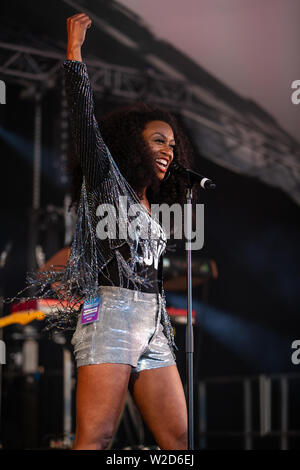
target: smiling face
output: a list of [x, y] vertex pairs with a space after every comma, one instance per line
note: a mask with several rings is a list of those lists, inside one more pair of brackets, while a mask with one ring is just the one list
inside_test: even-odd
[[149, 146], [152, 152], [155, 164], [157, 175], [160, 180], [164, 179], [167, 169], [173, 160], [174, 154], [175, 141], [173, 131], [169, 124], [165, 122], [161, 121], [152, 121], [147, 123], [145, 128], [142, 133], [144, 139]]

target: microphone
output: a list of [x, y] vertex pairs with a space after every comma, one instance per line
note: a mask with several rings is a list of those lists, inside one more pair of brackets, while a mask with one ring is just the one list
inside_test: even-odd
[[192, 170], [186, 168], [182, 165], [177, 162], [173, 161], [170, 166], [170, 171], [172, 171], [184, 177], [190, 182], [194, 184], [195, 183], [199, 183], [202, 188], [205, 189], [215, 189], [216, 187], [215, 182], [214, 184], [211, 180], [204, 176]]

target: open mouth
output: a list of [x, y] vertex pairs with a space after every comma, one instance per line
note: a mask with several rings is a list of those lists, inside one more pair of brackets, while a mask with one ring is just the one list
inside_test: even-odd
[[155, 159], [156, 164], [160, 171], [165, 172], [167, 171], [168, 161], [168, 160], [161, 158], [157, 158], [159, 159]]

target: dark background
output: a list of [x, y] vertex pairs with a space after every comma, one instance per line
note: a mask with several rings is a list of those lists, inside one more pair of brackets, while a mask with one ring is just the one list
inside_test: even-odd
[[[196, 169], [213, 179], [217, 186], [216, 192], [200, 192], [198, 202], [205, 204], [205, 244], [201, 252], [193, 252], [193, 260], [214, 259], [218, 268], [219, 278], [193, 289], [194, 303], [198, 321], [195, 330], [195, 382], [215, 377], [253, 377], [255, 381], [260, 374], [300, 373], [300, 367], [291, 363], [291, 343], [300, 337], [299, 307], [300, 295], [299, 207], [288, 194], [260, 182], [255, 178], [234, 173], [217, 165], [200, 155], [196, 148]], [[28, 260], [29, 212], [32, 201], [32, 175], [34, 104], [32, 99], [20, 99], [22, 86], [9, 82], [7, 86], [7, 104], [0, 107], [1, 145], [1, 217], [0, 250], [10, 241], [12, 245], [5, 268], [1, 270], [1, 289], [5, 297], [13, 296], [24, 286]], [[50, 435], [59, 436], [62, 432], [62, 406], [61, 347], [35, 322], [39, 334], [40, 362], [45, 371], [35, 375], [32, 383], [27, 383], [16, 364], [14, 353], [21, 351], [21, 343], [16, 340], [16, 333], [22, 333], [22, 326], [9, 326], [4, 329], [4, 336], [7, 346], [7, 365], [3, 368], [2, 441], [6, 447], [47, 447]], [[41, 206], [44, 210], [48, 205], [62, 206], [67, 184], [61, 181], [61, 166], [58, 145], [59, 118], [62, 81], [58, 80], [54, 89], [44, 91], [43, 105]], [[243, 426], [242, 403], [242, 385], [220, 386], [211, 392], [207, 410], [212, 430], [241, 430]], [[44, 248], [48, 258], [63, 246], [63, 218], [50, 219], [42, 213], [39, 220], [39, 239]], [[299, 381], [295, 380], [291, 386], [289, 408], [290, 429], [300, 430]], [[26, 17], [26, 29], [34, 36], [43, 38], [41, 29], [46, 21], [41, 7], [35, 18]], [[241, 436], [225, 440], [215, 437], [206, 445], [216, 448], [228, 447], [239, 448], [244, 445]], [[180, 371], [185, 382], [184, 331], [182, 326], [175, 326], [177, 339], [180, 346], [178, 357]], [[276, 430], [280, 428], [280, 391], [275, 383], [274, 388], [272, 424]], [[97, 115], [118, 105], [113, 98], [96, 96]], [[168, 305], [184, 307], [186, 300], [184, 293], [167, 292]], [[279, 444], [279, 436], [255, 440], [258, 448], [276, 448]], [[11, 6], [6, 6], [3, 24], [11, 26], [17, 19], [11, 16]], [[124, 58], [122, 48], [113, 50], [115, 61], [121, 64]], [[259, 430], [258, 405], [254, 403], [253, 426]], [[119, 446], [126, 442], [126, 433], [121, 425]], [[69, 7], [62, 5], [61, 14], [66, 17], [73, 13]], [[63, 25], [58, 25], [57, 36], [63, 44]], [[254, 402], [259, 395], [256, 381], [253, 386]], [[28, 405], [37, 414], [28, 416], [25, 409]], [[290, 437], [290, 447], [297, 447], [298, 440]], [[9, 306], [5, 305], [3, 315], [9, 314]], [[130, 62], [130, 54], [127, 50], [126, 63]], [[25, 437], [29, 428], [32, 439]], [[48, 28], [55, 19], [50, 17]], [[196, 397], [196, 416], [199, 411]], [[102, 61], [110, 59], [103, 54]], [[190, 130], [186, 127], [186, 133], [191, 136]], [[200, 438], [197, 427], [197, 443]], [[146, 435], [149, 443], [152, 436]], [[70, 339], [67, 334], [67, 346]]]

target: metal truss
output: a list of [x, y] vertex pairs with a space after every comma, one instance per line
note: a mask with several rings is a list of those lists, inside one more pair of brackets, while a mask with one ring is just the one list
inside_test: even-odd
[[[207, 91], [186, 81], [177, 81], [158, 74], [150, 68], [142, 72], [133, 68], [119, 66], [102, 62], [98, 60], [88, 60], [84, 61], [88, 66], [94, 93], [105, 93], [128, 100], [143, 100], [169, 106], [173, 109], [188, 114], [190, 118], [221, 133], [227, 134], [239, 140], [243, 141], [241, 126], [246, 127], [248, 132], [250, 126], [243, 116], [233, 110], [226, 109], [220, 100], [215, 99], [212, 105], [211, 99]], [[52, 51], [40, 50], [35, 48], [0, 42], [0, 62], [4, 65], [0, 66], [0, 74], [5, 79], [16, 82], [29, 88], [35, 87], [39, 84], [47, 88], [53, 88], [61, 71], [61, 64], [65, 57], [62, 53]], [[261, 123], [251, 123], [252, 130], [267, 134], [272, 129], [262, 129]]]
[[[172, 80], [155, 72], [150, 68], [142, 72], [133, 68], [110, 64], [97, 60], [88, 60], [84, 61], [88, 66], [94, 93], [105, 93], [128, 100], [135, 100], [142, 99], [146, 101], [167, 105], [189, 115], [191, 119], [196, 119], [199, 123], [236, 138], [238, 140], [243, 140], [241, 126], [246, 128], [248, 133], [251, 129], [266, 136], [270, 131], [273, 135], [276, 129], [279, 138], [280, 128], [269, 123], [254, 121], [250, 124], [242, 115], [224, 104], [220, 99], [216, 99], [212, 102], [209, 92], [186, 81]], [[36, 48], [0, 42], [0, 63], [4, 64], [0, 68], [0, 75], [6, 80], [16, 82], [30, 88], [39, 84], [47, 88], [53, 88], [61, 72], [61, 64], [65, 56], [59, 52], [42, 50]]]
[[[114, 96], [130, 100], [135, 100], [141, 98], [172, 106], [174, 108], [187, 108], [196, 110], [195, 96], [189, 91], [185, 82], [175, 81], [158, 74], [149, 69], [143, 73], [133, 68], [125, 67], [104, 63], [98, 60], [88, 60], [84, 62], [88, 65], [94, 93], [108, 92]], [[0, 75], [10, 81], [17, 82], [25, 86], [30, 86], [40, 83], [47, 87], [51, 88], [55, 85], [57, 77], [61, 70], [61, 64], [65, 57], [64, 55], [56, 52], [39, 50], [35, 48], [0, 42], [0, 60], [3, 65], [0, 68]]]
[[[184, 80], [173, 80], [159, 74], [151, 67], [142, 71], [131, 68], [105, 63], [101, 61], [88, 59], [84, 62], [88, 65], [94, 94], [108, 94], [124, 100], [139, 100], [166, 106], [173, 111], [180, 113], [184, 118], [193, 123], [197, 146], [205, 156], [219, 164], [239, 173], [251, 174], [272, 185], [272, 179], [277, 179], [277, 185], [286, 190], [286, 183], [280, 183], [278, 177], [283, 165], [288, 174], [289, 186], [295, 188], [300, 180], [300, 145], [282, 130], [276, 121], [245, 112], [232, 107], [213, 92]], [[37, 89], [54, 88], [61, 75], [61, 65], [65, 56], [59, 52], [12, 44], [0, 42], [0, 77], [6, 81], [16, 82], [24, 86], [23, 97], [35, 95]], [[209, 146], [201, 143], [206, 140], [214, 141], [214, 150]], [[296, 201], [300, 203], [300, 195], [297, 190]]]
[[59, 71], [63, 57], [61, 54], [55, 52], [39, 50], [35, 48], [1, 42], [0, 43], [0, 63], [2, 64], [0, 68], [0, 75], [10, 81], [26, 86], [41, 82], [46, 84], [50, 87], [54, 85], [53, 80]]

